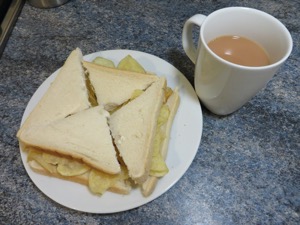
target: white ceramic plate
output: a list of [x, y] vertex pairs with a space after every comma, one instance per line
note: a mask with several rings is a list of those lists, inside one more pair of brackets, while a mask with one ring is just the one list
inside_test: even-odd
[[[71, 182], [37, 174], [30, 169], [26, 161], [27, 155], [20, 149], [22, 160], [28, 174], [36, 186], [47, 196], [61, 205], [80, 211], [92, 213], [113, 213], [127, 210], [141, 206], [157, 198], [171, 188], [183, 175], [187, 171], [195, 156], [199, 147], [202, 134], [202, 113], [199, 101], [193, 88], [184, 75], [173, 66], [167, 62], [155, 56], [142, 52], [127, 50], [110, 50], [90, 54], [85, 56], [84, 59], [91, 62], [96, 56], [101, 56], [112, 60], [116, 64], [124, 57], [129, 54], [135, 58], [148, 71], [167, 78], [168, 86], [174, 88], [179, 86], [180, 100], [180, 104], [171, 130], [168, 155], [166, 161], [169, 168], [169, 173], [161, 179], [159, 181], [152, 195], [146, 198], [142, 196], [139, 189], [135, 189], [128, 195], [122, 195], [106, 192], [102, 197], [96, 196], [91, 194], [86, 186]], [[22, 124], [29, 114], [49, 87], [50, 83], [54, 80], [58, 70], [47, 79], [43, 83], [34, 94], [28, 104], [22, 119]]]

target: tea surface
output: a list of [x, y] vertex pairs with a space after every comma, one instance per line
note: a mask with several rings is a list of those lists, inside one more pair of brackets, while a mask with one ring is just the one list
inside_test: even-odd
[[216, 54], [222, 58], [230, 62], [241, 65], [246, 66], [256, 67], [269, 65], [270, 61], [268, 55], [264, 49], [260, 45], [253, 41], [244, 37], [236, 36], [220, 36], [213, 40], [208, 43], [209, 48]]

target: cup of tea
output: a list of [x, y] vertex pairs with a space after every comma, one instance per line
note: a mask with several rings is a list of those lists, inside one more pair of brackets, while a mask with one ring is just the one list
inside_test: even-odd
[[[278, 20], [272, 16], [264, 12], [255, 9], [242, 7], [231, 7], [218, 10], [207, 16], [200, 14], [194, 15], [185, 22], [182, 35], [182, 42], [184, 50], [189, 58], [195, 65], [195, 69], [194, 84], [196, 92], [203, 105], [212, 112], [218, 115], [226, 115], [232, 113], [240, 108], [263, 88], [289, 56], [292, 50], [293, 42], [290, 34], [286, 27]], [[200, 27], [198, 45], [194, 44], [193, 31], [194, 26]]]

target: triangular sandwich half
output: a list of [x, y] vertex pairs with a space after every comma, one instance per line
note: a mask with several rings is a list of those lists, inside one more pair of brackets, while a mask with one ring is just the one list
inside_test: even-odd
[[[163, 121], [162, 125], [158, 128], [161, 133], [163, 134], [162, 141], [159, 146], [159, 152], [161, 156], [165, 161], [167, 155], [169, 146], [170, 134], [173, 123], [173, 121], [177, 112], [178, 106], [179, 106], [180, 98], [178, 91], [178, 89], [175, 89], [167, 100], [165, 104], [167, 106], [169, 114], [165, 117], [168, 120], [164, 121]], [[154, 190], [159, 179], [159, 177], [152, 175], [151, 176], [151, 171], [150, 169], [150, 174], [146, 181], [141, 185], [141, 189], [142, 193], [145, 197], [151, 195]], [[158, 171], [154, 171], [154, 173], [156, 172]]]
[[88, 108], [90, 107], [90, 103], [88, 99], [88, 93], [86, 85], [85, 76], [84, 70], [82, 66], [82, 55], [81, 51], [78, 47], [70, 54], [57, 76], [45, 94], [30, 114], [18, 132], [17, 136], [22, 143], [22, 133], [27, 129], [36, 125], [46, 124], [59, 119], [64, 118], [67, 116]]
[[117, 159], [116, 151], [115, 151], [107, 122], [108, 112], [104, 110], [100, 105], [80, 112], [48, 124], [30, 128], [23, 132], [22, 137], [23, 143], [31, 148], [41, 150], [50, 153], [58, 153], [59, 155], [73, 158], [83, 162], [91, 167], [109, 174], [115, 174], [120, 173], [120, 165]]
[[135, 90], [144, 90], [148, 88], [152, 83], [158, 80], [158, 77], [154, 75], [140, 73], [111, 68], [84, 61], [83, 65], [87, 70], [88, 75], [91, 83], [93, 87], [97, 98], [98, 104], [103, 105], [106, 110], [111, 111], [115, 109], [119, 106], [131, 99], [132, 96]]
[[154, 83], [143, 93], [113, 113], [109, 119], [109, 126], [116, 145], [123, 160], [127, 167], [130, 176], [136, 183], [141, 184], [148, 178], [151, 162], [153, 149], [153, 145], [157, 124], [157, 120], [165, 97], [166, 79], [162, 77]]

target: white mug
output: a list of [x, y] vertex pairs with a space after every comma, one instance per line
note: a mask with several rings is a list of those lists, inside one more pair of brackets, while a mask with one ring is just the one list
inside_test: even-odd
[[[241, 107], [263, 88], [289, 56], [292, 50], [293, 42], [290, 34], [286, 27], [278, 20], [272, 16], [264, 12], [254, 9], [242, 7], [231, 7], [218, 10], [207, 16], [199, 14], [193, 16], [185, 22], [182, 35], [182, 41], [183, 47], [187, 55], [195, 65], [195, 71], [194, 84], [196, 92], [201, 102], [212, 112], [219, 115], [226, 115], [235, 111]], [[258, 67], [252, 67], [244, 66], [232, 63], [223, 59], [217, 55], [208, 47], [208, 43], [215, 38], [228, 35], [235, 35], [247, 38], [261, 45], [269, 55], [270, 65]], [[196, 25], [200, 27], [198, 46], [196, 47], [193, 40], [193, 27]]]

